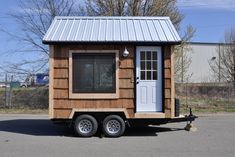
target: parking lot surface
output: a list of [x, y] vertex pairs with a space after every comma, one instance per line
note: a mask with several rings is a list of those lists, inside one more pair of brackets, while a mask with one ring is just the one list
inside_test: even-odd
[[55, 125], [50, 121], [46, 115], [10, 115], [2, 114], [0, 117], [0, 157], [51, 157], [55, 156], [62, 157], [64, 156], [69, 157], [87, 156], [92, 157], [106, 157], [104, 156], [114, 157], [118, 156], [125, 157], [129, 156], [134, 157], [195, 157], [235, 157], [235, 114], [205, 115], [200, 116], [193, 124], [199, 129], [197, 132], [189, 132], [182, 130], [187, 123], [178, 123], [156, 126], [137, 128], [133, 128], [126, 130], [125, 135], [119, 138], [108, 138], [96, 136], [91, 138], [82, 138], [74, 137], [73, 132], [66, 127]]

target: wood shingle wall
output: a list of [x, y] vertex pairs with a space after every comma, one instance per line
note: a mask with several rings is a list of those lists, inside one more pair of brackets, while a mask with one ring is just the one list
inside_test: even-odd
[[[68, 118], [73, 108], [126, 108], [128, 112], [130, 117], [134, 117], [135, 113], [135, 90], [134, 79], [135, 67], [134, 69], [135, 57], [134, 53], [135, 51], [135, 45], [88, 45], [58, 45], [50, 46], [50, 74], [53, 78], [52, 80], [50, 77], [50, 117], [55, 119], [57, 118], [64, 119]], [[119, 50], [119, 99], [99, 99], [95, 100], [91, 99], [69, 99], [69, 50]], [[163, 88], [165, 116], [169, 118], [173, 117], [174, 107], [174, 83], [173, 76], [174, 70], [172, 67], [173, 64], [172, 59], [172, 51], [170, 46], [164, 46], [162, 50], [164, 54], [164, 90]], [[127, 59], [122, 57], [122, 53], [126, 47], [130, 53]]]
[[[134, 56], [134, 46], [127, 46], [127, 48], [130, 53], [129, 57], [124, 59], [122, 56], [122, 53], [126, 47], [122, 46], [116, 46], [112, 45], [108, 46], [98, 45], [86, 45], [80, 46], [68, 45], [62, 46], [56, 45], [54, 47], [53, 76], [53, 109], [52, 118], [68, 118], [70, 113], [73, 108], [127, 108], [129, 115], [132, 116], [134, 115], [134, 64], [133, 60]], [[69, 50], [119, 50], [119, 99], [109, 99], [101, 100], [102, 99], [95, 100], [87, 99], [69, 99]]]

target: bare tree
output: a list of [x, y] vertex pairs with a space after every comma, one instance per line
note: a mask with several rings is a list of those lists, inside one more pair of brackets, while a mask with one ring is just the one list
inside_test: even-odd
[[182, 41], [181, 45], [177, 46], [175, 46], [175, 72], [176, 82], [180, 82], [183, 83], [191, 78], [193, 74], [189, 72], [189, 67], [192, 61], [191, 58], [188, 53], [192, 50], [189, 44], [189, 43], [193, 37], [196, 31], [191, 25], [189, 25], [184, 33], [183, 38], [182, 36]]
[[9, 13], [9, 16], [19, 24], [21, 32], [13, 33], [6, 29], [1, 30], [8, 34], [11, 38], [24, 45], [24, 46], [21, 50], [17, 49], [12, 51], [21, 52], [27, 52], [39, 54], [42, 57], [32, 62], [32, 61], [25, 60], [20, 63], [8, 66], [8, 71], [12, 71], [12, 69], [15, 71], [28, 71], [28, 68], [24, 69], [24, 65], [34, 64], [34, 66], [36, 62], [36, 70], [35, 68], [31, 71], [37, 71], [41, 69], [43, 65], [47, 65], [49, 56], [48, 47], [42, 44], [42, 39], [50, 25], [55, 16], [59, 16], [80, 15], [77, 9], [76, 4], [74, 0], [29, 0], [25, 1], [21, 0], [17, 3], [19, 3], [19, 8], [17, 11]]
[[95, 16], [169, 16], [171, 19], [176, 28], [179, 29], [179, 25], [181, 21], [183, 18], [183, 16], [178, 9], [176, 5], [177, 0], [86, 0], [85, 3], [85, 7], [81, 7], [84, 15]]
[[125, 4], [126, 4], [126, 0], [85, 0], [85, 6], [81, 5], [80, 7], [82, 10], [84, 15], [93, 16], [122, 16], [126, 15]]
[[220, 82], [223, 81], [230, 82], [234, 82], [235, 84], [235, 28], [234, 28], [229, 31], [225, 32], [224, 39], [224, 43], [219, 45], [217, 49], [217, 57], [213, 57], [209, 62], [211, 69], [217, 79], [216, 80]]

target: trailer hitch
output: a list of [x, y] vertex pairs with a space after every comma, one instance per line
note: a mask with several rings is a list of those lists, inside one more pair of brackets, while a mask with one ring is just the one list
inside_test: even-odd
[[198, 119], [198, 117], [194, 115], [191, 108], [190, 107], [189, 114], [190, 115], [186, 115], [182, 117], [178, 117], [170, 119], [167, 121], [168, 123], [183, 122], [187, 122], [187, 124], [184, 128], [185, 130], [190, 131], [196, 131], [197, 129], [192, 123], [197, 117]]

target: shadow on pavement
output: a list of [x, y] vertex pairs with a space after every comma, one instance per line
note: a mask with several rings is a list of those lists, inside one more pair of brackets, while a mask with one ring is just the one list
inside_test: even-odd
[[14, 133], [30, 135], [39, 136], [73, 136], [73, 132], [65, 125], [57, 125], [53, 124], [50, 120], [44, 119], [18, 119], [16, 120], [10, 120], [0, 121], [0, 131], [2, 131]]
[[[15, 133], [22, 134], [37, 136], [61, 136], [74, 137], [74, 133], [73, 133], [72, 129], [70, 129], [65, 125], [57, 125], [53, 124], [50, 120], [42, 119], [19, 119], [15, 120], [10, 120], [0, 121], [0, 131]], [[124, 136], [157, 136], [157, 133], [164, 132], [168, 132], [184, 130], [185, 129], [179, 128], [175, 128], [157, 127], [154, 126], [152, 127], [145, 126], [147, 127], [137, 127], [127, 128], [125, 133]], [[100, 136], [101, 131], [99, 131], [96, 136]]]
[[143, 127], [135, 127], [127, 128], [126, 132], [125, 132], [124, 136], [156, 136], [159, 134], [157, 133], [164, 132], [171, 132], [185, 130], [182, 128], [173, 128], [154, 126], [145, 126]]

